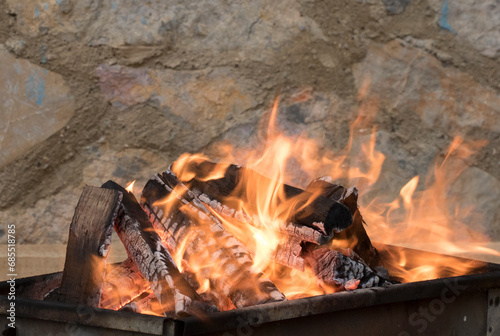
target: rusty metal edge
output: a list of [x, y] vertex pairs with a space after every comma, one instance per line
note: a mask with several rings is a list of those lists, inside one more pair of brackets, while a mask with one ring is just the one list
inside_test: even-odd
[[[55, 321], [63, 323], [78, 323], [86, 325], [119, 330], [140, 332], [156, 335], [195, 335], [232, 329], [246, 325], [253, 325], [257, 317], [260, 324], [307, 316], [363, 307], [439, 297], [443, 290], [453, 288], [453, 286], [467, 287], [467, 291], [494, 289], [500, 287], [500, 265], [476, 261], [471, 259], [449, 256], [460, 260], [476, 262], [478, 266], [477, 271], [486, 273], [475, 274], [393, 285], [381, 288], [359, 289], [352, 292], [344, 292], [266, 304], [211, 314], [205, 318], [189, 317], [177, 320], [148, 315], [66, 304], [57, 302], [50, 302], [20, 298], [16, 298], [16, 315], [22, 317], [36, 319]], [[5, 295], [0, 295], [0, 315], [6, 315], [10, 303]], [[35, 280], [41, 280], [53, 273], [15, 280], [24, 283]], [[0, 283], [0, 290], [9, 285], [5, 281]], [[402, 248], [413, 252], [425, 252], [416, 249]], [[429, 252], [424, 253], [431, 255], [442, 255]], [[385, 245], [389, 250], [396, 247]], [[377, 244], [378, 249], [385, 244]]]
[[[104, 328], [118, 330], [137, 332], [158, 335], [171, 334], [176, 329], [175, 325], [176, 321], [167, 318], [130, 312], [125, 312], [103, 309], [80, 305], [75, 305], [57, 302], [51, 302], [20, 298], [15, 298], [15, 316], [18, 317], [39, 320], [45, 320], [63, 323], [71, 323]], [[2, 295], [0, 298], [0, 315], [9, 315], [8, 311], [10, 303], [7, 296]]]
[[498, 289], [493, 289], [488, 291], [488, 305], [487, 326], [487, 336], [500, 336], [500, 288], [496, 288]]
[[265, 304], [228, 311], [210, 314], [210, 319], [203, 320], [195, 317], [189, 317], [181, 319], [183, 323], [183, 335], [195, 335], [232, 329], [257, 323], [261, 324], [319, 314], [330, 313], [338, 311], [378, 305], [442, 297], [444, 291], [451, 291], [458, 288], [463, 292], [484, 291], [500, 287], [500, 271], [469, 275], [394, 285], [382, 288], [359, 289], [351, 292], [343, 292], [274, 303]]

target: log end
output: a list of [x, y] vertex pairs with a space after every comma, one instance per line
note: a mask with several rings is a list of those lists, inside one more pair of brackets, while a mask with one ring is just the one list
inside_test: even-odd
[[325, 225], [328, 232], [340, 232], [344, 230], [350, 226], [353, 222], [353, 215], [348, 207], [338, 202], [334, 202], [330, 208], [327, 216]]

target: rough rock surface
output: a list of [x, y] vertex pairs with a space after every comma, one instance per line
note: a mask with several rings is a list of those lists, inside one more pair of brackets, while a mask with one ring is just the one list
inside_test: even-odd
[[[478, 207], [486, 215], [483, 233], [500, 240], [499, 221], [494, 209], [500, 208], [496, 188], [500, 173], [497, 166], [500, 162], [500, 77], [497, 3], [492, 0], [483, 2], [430, 0], [288, 1], [155, 1], [32, 0], [20, 1], [8, 0], [0, 3], [0, 49], [1, 82], [3, 109], [19, 126], [11, 127], [7, 138], [3, 122], [0, 127], [0, 218], [3, 223], [17, 223], [19, 242], [64, 242], [75, 205], [84, 184], [98, 185], [112, 178], [123, 185], [137, 178], [139, 189], [153, 172], [162, 171], [183, 152], [203, 152], [220, 159], [222, 143], [238, 147], [263, 147], [268, 112], [277, 93], [282, 94], [277, 126], [290, 136], [306, 135], [317, 142], [316, 157], [324, 160], [328, 150], [342, 156], [348, 143], [353, 146], [343, 168], [360, 166], [363, 172], [370, 158], [361, 143], [367, 141], [375, 127], [377, 138], [375, 147], [385, 155], [381, 177], [364, 202], [378, 195], [396, 196], [403, 185], [415, 175], [427, 176], [435, 155], [441, 160], [456, 134], [468, 141], [489, 140], [465, 161], [471, 166], [450, 190], [456, 194], [465, 189], [464, 204], [483, 202]], [[291, 169], [290, 183], [307, 186], [306, 170], [317, 176], [329, 175], [326, 167]], [[358, 186], [362, 195], [363, 178], [340, 181]], [[354, 140], [349, 142], [350, 124], [355, 121]], [[43, 97], [36, 91], [43, 79], [45, 90]], [[245, 155], [241, 150], [233, 160], [243, 160]], [[490, 196], [483, 188], [485, 184], [492, 187]], [[32, 93], [29, 70], [34, 74]], [[18, 136], [19, 131], [34, 137]]]
[[440, 27], [456, 35], [456, 38], [462, 43], [466, 43], [479, 53], [490, 58], [497, 58], [500, 54], [500, 6], [497, 1], [493, 0], [480, 1], [460, 0], [449, 1], [447, 0], [429, 0], [430, 6], [439, 14], [437, 22]]
[[369, 46], [366, 60], [354, 67], [354, 76], [359, 87], [364, 80], [369, 79], [371, 83], [378, 83], [370, 87], [370, 94], [380, 99], [385, 108], [394, 113], [406, 113], [413, 110], [418, 113], [423, 121], [424, 127], [441, 130], [451, 136], [463, 134], [479, 128], [488, 131], [496, 133], [500, 132], [500, 120], [497, 116], [500, 112], [500, 96], [493, 90], [478, 83], [470, 76], [452, 68], [446, 68], [433, 56], [419, 49], [406, 45], [400, 40], [395, 40], [383, 46], [375, 45]]
[[[458, 212], [463, 221], [471, 228], [482, 234], [486, 237], [498, 237], [500, 228], [498, 225], [489, 225], [486, 223], [498, 223], [500, 220], [500, 181], [477, 167], [471, 167], [464, 170], [450, 188], [448, 194], [451, 199], [457, 200], [456, 204], [450, 204], [450, 213]], [[468, 233], [461, 233], [465, 235]]]
[[14, 55], [8, 52], [4, 46], [0, 44], [0, 72], [3, 78], [0, 82], [0, 90], [1, 94], [0, 103], [1, 108], [0, 113], [1, 124], [0, 129], [0, 167], [8, 163], [37, 144], [43, 141], [55, 132], [65, 126], [74, 113], [74, 101], [68, 86], [60, 75], [47, 70], [22, 59], [16, 59]]
[[451, 28], [455, 31], [460, 39], [471, 44], [475, 49], [483, 55], [492, 58], [498, 58], [500, 55], [500, 4], [496, 0], [482, 1], [473, 1], [462, 0], [458, 1], [448, 1], [448, 21]]

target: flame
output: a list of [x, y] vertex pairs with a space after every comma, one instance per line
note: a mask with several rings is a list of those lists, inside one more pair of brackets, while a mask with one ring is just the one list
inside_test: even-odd
[[[468, 144], [460, 137], [456, 137], [451, 143], [445, 158], [441, 161], [437, 159], [432, 173], [426, 182], [422, 190], [417, 191], [419, 176], [414, 177], [401, 189], [400, 194], [403, 205], [397, 199], [390, 203], [377, 202], [376, 199], [363, 210], [363, 215], [367, 222], [376, 224], [367, 227], [369, 235], [374, 240], [388, 244], [411, 247], [416, 247], [450, 255], [465, 255], [475, 253], [489, 254], [499, 256], [499, 252], [483, 246], [488, 241], [487, 237], [469, 227], [466, 218], [471, 209], [461, 209], [456, 206], [449, 210], [457, 200], [449, 197], [449, 188], [467, 166], [464, 161], [479, 148], [485, 145], [484, 141]], [[392, 274], [407, 282], [432, 279], [445, 276], [451, 276], [467, 274], [478, 267], [477, 263], [452, 259], [446, 256], [421, 254], [412, 253], [411, 258], [412, 267], [408, 267], [410, 257], [405, 250], [395, 248], [392, 252], [392, 256], [386, 262], [387, 266], [392, 269]], [[475, 219], [480, 222], [480, 218]]]
[[[320, 148], [315, 142], [303, 135], [296, 137], [287, 137], [278, 130], [278, 97], [275, 101], [268, 119], [268, 130], [264, 150], [233, 148], [228, 144], [221, 144], [218, 151], [224, 155], [222, 162], [236, 162], [267, 177], [263, 179], [258, 175], [249, 173], [242, 178], [232, 201], [244, 215], [260, 225], [250, 225], [218, 216], [228, 231], [245, 244], [253, 253], [254, 268], [265, 272], [288, 298], [315, 295], [335, 290], [318, 287], [312, 271], [306, 268], [304, 272], [286, 269], [274, 263], [273, 258], [279, 245], [285, 241], [276, 228], [289, 218], [293, 200], [286, 200], [282, 184], [296, 182], [302, 187], [309, 181], [319, 176], [329, 175], [331, 181], [341, 180], [347, 187], [356, 185], [361, 194], [359, 202], [362, 215], [367, 224], [366, 228], [372, 240], [392, 245], [411, 246], [418, 244], [420, 249], [430, 242], [439, 242], [441, 248], [440, 253], [453, 254], [463, 254], [468, 252], [499, 253], [485, 247], [480, 243], [486, 241], [486, 237], [468, 228], [463, 219], [470, 209], [456, 209], [450, 213], [449, 207], [455, 200], [449, 198], [449, 187], [467, 166], [457, 164], [457, 158], [463, 162], [487, 142], [466, 143], [461, 137], [454, 138], [444, 159], [436, 161], [432, 172], [425, 181], [416, 176], [406, 182], [393, 202], [382, 202], [383, 197], [368, 197], [381, 177], [385, 156], [376, 149], [376, 128], [372, 127], [378, 108], [378, 100], [370, 95], [370, 80], [363, 82], [358, 97], [360, 104], [359, 115], [350, 127], [350, 137], [346, 148], [337, 154]], [[418, 254], [407, 255], [403, 249], [392, 248], [390, 260], [385, 265], [396, 278], [406, 282], [437, 278], [444, 275], [466, 274], [478, 266], [442, 257], [425, 255], [419, 258]], [[189, 170], [190, 163], [209, 160], [206, 156], [199, 154], [194, 155], [184, 154], [172, 170], [184, 181], [194, 177], [194, 172]], [[222, 178], [229, 164], [222, 164], [211, 176], [204, 176], [205, 181]], [[476, 245], [465, 247], [457, 238], [465, 232], [474, 237]], [[339, 248], [353, 247], [357, 241], [340, 241], [332, 240], [331, 246]], [[246, 193], [246, 198], [256, 201], [256, 210], [241, 200], [241, 192]], [[292, 164], [298, 165], [301, 176], [290, 174]], [[310, 99], [310, 94], [300, 93], [300, 101]], [[366, 142], [359, 144], [358, 137], [367, 138]]]
[[[252, 269], [266, 274], [288, 299], [331, 293], [339, 289], [319, 285], [311, 269], [307, 267], [302, 271], [279, 265], [275, 261], [277, 251], [287, 238], [280, 233], [279, 227], [288, 221], [294, 209], [305, 207], [319, 195], [314, 194], [308, 200], [299, 197], [286, 198], [284, 184], [297, 185], [302, 188], [318, 176], [330, 176], [326, 180], [349, 187], [356, 186], [359, 191], [358, 203], [370, 240], [384, 244], [376, 245], [391, 276], [403, 282], [409, 282], [470, 273], [476, 268], [477, 264], [443, 255], [431, 254], [401, 247], [412, 247], [452, 255], [465, 255], [469, 253], [486, 253], [499, 256], [499, 252], [486, 248], [487, 237], [469, 227], [466, 217], [471, 213], [473, 204], [468, 208], [459, 208], [457, 199], [450, 196], [450, 187], [467, 167], [466, 160], [484, 145], [486, 141], [468, 142], [456, 136], [443, 159], [438, 156], [426, 177], [415, 176], [406, 182], [392, 201], [387, 201], [387, 195], [381, 194], [376, 185], [384, 177], [382, 173], [385, 156], [376, 149], [377, 128], [372, 126], [378, 109], [378, 99], [370, 94], [370, 81], [365, 79], [358, 94], [360, 105], [358, 117], [350, 126], [350, 136], [345, 150], [333, 152], [320, 147], [315, 141], [305, 136], [286, 136], [279, 130], [278, 107], [278, 96], [267, 118], [267, 130], [264, 149], [234, 148], [228, 143], [218, 144], [218, 152], [222, 157], [221, 162], [209, 173], [200, 175], [193, 167], [210, 160], [203, 154], [182, 154], [171, 168], [181, 181], [190, 181], [196, 177], [201, 182], [223, 178], [233, 162], [249, 169], [241, 169], [241, 177], [236, 187], [226, 199], [238, 213], [238, 218], [224, 216], [212, 210], [211, 215], [217, 217], [226, 229], [250, 251], [253, 260]], [[167, 213], [175, 206], [198, 225], [180, 241], [171, 242], [164, 232], [159, 232], [180, 270], [190, 277], [200, 295], [216, 295], [214, 283], [221, 282], [232, 286], [232, 279], [225, 278], [222, 265], [213, 258], [220, 252], [218, 244], [198, 246], [197, 242], [200, 237], [211, 236], [210, 221], [205, 221], [206, 214], [201, 214], [186, 204], [180, 204], [176, 197], [186, 192], [177, 186], [167, 198], [155, 203]], [[333, 239], [328, 246], [341, 249], [352, 248], [357, 243], [356, 239], [344, 240]], [[305, 90], [292, 97], [292, 102], [309, 100], [312, 96], [310, 90]], [[235, 308], [228, 302], [226, 309]], [[133, 183], [126, 188], [132, 190]]]
[[134, 185], [136, 181], [135, 179], [134, 181], [130, 182], [125, 189], [129, 192], [133, 194], [134, 192]]
[[116, 310], [122, 309], [126, 306], [139, 313], [152, 315], [163, 316], [163, 308], [160, 303], [156, 300], [148, 282], [143, 278], [131, 260], [127, 260], [120, 264], [106, 264], [105, 277], [102, 286], [101, 293], [100, 308]]

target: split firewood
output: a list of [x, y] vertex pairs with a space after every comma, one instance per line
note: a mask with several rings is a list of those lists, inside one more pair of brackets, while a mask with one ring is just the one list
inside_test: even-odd
[[[183, 273], [186, 279], [195, 290], [199, 290], [202, 286], [194, 272], [192, 272], [188, 269], [189, 261], [194, 262], [199, 265], [210, 264], [213, 269], [216, 265], [213, 260], [214, 249], [218, 248], [212, 240], [207, 237], [207, 233], [189, 218], [181, 209], [185, 204], [176, 198], [173, 198], [169, 207], [169, 211], [165, 211], [163, 206], [157, 206], [153, 205], [155, 200], [165, 198], [165, 193], [163, 183], [154, 183], [152, 178], [144, 188], [141, 200], [141, 204], [145, 210], [149, 215], [149, 219], [165, 245], [172, 255], [177, 255], [181, 254], [183, 259], [181, 263], [183, 267]], [[219, 284], [224, 279], [217, 279], [215, 285], [210, 281], [209, 291], [212, 296], [209, 301], [203, 291], [199, 294], [207, 301], [212, 303], [221, 311], [232, 309], [233, 305], [227, 295], [224, 294]], [[201, 271], [200, 276], [209, 278], [210, 273], [216, 272], [210, 269], [204, 267]]]
[[108, 309], [117, 310], [127, 304], [135, 298], [142, 294], [150, 288], [149, 282], [142, 276], [133, 260], [129, 258], [115, 267], [114, 265], [107, 266], [107, 270], [105, 279], [102, 286], [101, 299], [100, 307]]
[[96, 307], [100, 307], [101, 288], [105, 275], [105, 260], [109, 251], [113, 223], [117, 216], [122, 194], [118, 191], [86, 186], [77, 204], [70, 228], [64, 269], [60, 288], [51, 297], [59, 301], [75, 304], [81, 304]]
[[160, 304], [154, 292], [150, 289], [149, 289], [119, 309], [121, 311], [133, 312], [137, 313], [148, 314], [159, 314], [162, 312], [166, 317], [173, 318], [176, 316], [173, 312], [173, 305], [170, 310], [164, 311], [165, 308]]
[[358, 198], [358, 190], [354, 187], [347, 189], [341, 186], [329, 182], [330, 178], [326, 177], [317, 179], [311, 182], [306, 189], [312, 192], [342, 203], [349, 208], [353, 215], [353, 224], [345, 230], [335, 236], [335, 241], [340, 241], [347, 244], [358, 255], [372, 268], [377, 270], [382, 267], [382, 263], [378, 251], [372, 244], [364, 227], [365, 223], [359, 210], [357, 202]]
[[283, 243], [278, 245], [275, 254], [274, 261], [283, 265], [299, 270], [304, 271], [304, 267], [305, 263], [302, 254], [302, 239], [295, 237], [290, 237]]
[[[184, 276], [188, 282], [200, 295], [204, 301], [217, 307], [221, 311], [225, 311], [229, 310], [236, 309], [230, 298], [221, 291], [216, 288], [217, 282], [212, 281], [208, 280], [209, 276], [205, 276], [208, 270], [207, 269], [201, 270], [202, 274], [206, 279], [204, 284], [208, 283], [209, 290], [205, 290], [208, 288], [203, 288], [198, 279], [199, 277], [195, 272], [188, 269], [186, 265], [182, 272]], [[200, 260], [206, 260], [204, 257]], [[200, 255], [201, 253], [197, 254]]]
[[[191, 260], [197, 260], [200, 264], [204, 265], [203, 272], [217, 292], [230, 298], [236, 308], [264, 303], [285, 300], [284, 296], [264, 274], [252, 269], [253, 262], [250, 254], [241, 243], [225, 230], [222, 224], [186, 186], [180, 182], [172, 172], [168, 170], [161, 174], [157, 174], [150, 179], [144, 188], [141, 201], [143, 206], [150, 214], [151, 219], [158, 231], [163, 231], [163, 238], [167, 245], [174, 251], [178, 249], [181, 244], [185, 242], [183, 257], [189, 265]], [[169, 197], [169, 204], [164, 206], [156, 204]]]
[[181, 317], [189, 315], [197, 315], [216, 310], [214, 306], [209, 306], [203, 302], [199, 296], [187, 282], [179, 271], [172, 257], [162, 243], [160, 238], [149, 221], [147, 215], [142, 209], [132, 193], [128, 192], [113, 181], [109, 181], [104, 184], [103, 188], [118, 190], [123, 193], [123, 199], [120, 205], [117, 219], [115, 221], [115, 230], [122, 241], [130, 258], [134, 261], [143, 277], [148, 281], [158, 300], [163, 307], [165, 312], [169, 310], [173, 301], [176, 316]]
[[[172, 171], [180, 170], [180, 180], [204, 202], [209, 205], [220, 214], [233, 217], [238, 220], [256, 225], [254, 215], [258, 213], [256, 196], [249, 196], [246, 185], [242, 181], [246, 180], [253, 184], [258, 184], [265, 189], [273, 187], [276, 183], [268, 178], [250, 169], [234, 165], [224, 165], [206, 161], [193, 161], [181, 167], [174, 163]], [[278, 189], [283, 190], [283, 196], [278, 201], [277, 210], [292, 214], [278, 229], [296, 235], [303, 240], [322, 244], [332, 238], [334, 233], [342, 231], [351, 225], [353, 219], [351, 213], [347, 207], [337, 201], [285, 184], [279, 184]], [[242, 203], [245, 204], [246, 214], [240, 208]]]
[[358, 256], [354, 252], [347, 250], [346, 255], [338, 251], [332, 250], [325, 248], [319, 248], [308, 253], [305, 258], [311, 267], [318, 280], [319, 284], [347, 290], [353, 290], [359, 288], [366, 288], [384, 286], [395, 283], [380, 276], [375, 272]]

